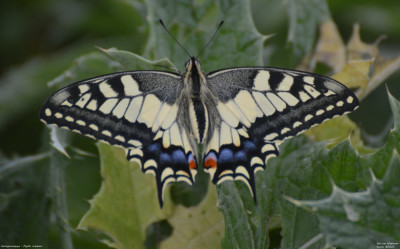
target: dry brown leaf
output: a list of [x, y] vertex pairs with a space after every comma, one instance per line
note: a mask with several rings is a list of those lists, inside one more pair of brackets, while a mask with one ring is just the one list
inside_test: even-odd
[[346, 51], [344, 43], [337, 28], [335, 23], [331, 19], [324, 22], [320, 25], [319, 32], [320, 35], [314, 53], [310, 56], [305, 58], [297, 69], [302, 70], [312, 71], [315, 67], [318, 62], [322, 62], [332, 68], [334, 72], [338, 72], [344, 65], [346, 61]]
[[318, 62], [322, 63], [329, 66], [334, 74], [332, 77], [342, 83], [354, 90], [359, 98], [364, 98], [369, 94], [395, 71], [400, 69], [400, 56], [390, 59], [384, 58], [380, 53], [378, 45], [386, 36], [381, 36], [373, 44], [367, 44], [361, 40], [359, 24], [355, 24], [353, 28], [353, 32], [351, 37], [346, 45], [344, 44], [336, 26], [332, 20], [328, 20], [320, 25], [320, 36], [313, 54], [304, 59], [298, 68], [304, 70], [313, 70]]

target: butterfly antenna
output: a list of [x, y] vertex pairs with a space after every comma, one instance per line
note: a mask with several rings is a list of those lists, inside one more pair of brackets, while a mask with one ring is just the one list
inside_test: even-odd
[[160, 18], [159, 21], [163, 27], [174, 41], [180, 46], [189, 57], [190, 58], [192, 57], [189, 53], [183, 46], [182, 44], [178, 42], [178, 41], [170, 32], [167, 28], [163, 21]]
[[218, 26], [216, 30], [213, 35], [206, 44], [201, 50], [199, 54], [197, 55], [196, 60], [208, 46], [215, 37], [217, 34], [219, 30], [224, 23], [224, 21], [221, 21]]

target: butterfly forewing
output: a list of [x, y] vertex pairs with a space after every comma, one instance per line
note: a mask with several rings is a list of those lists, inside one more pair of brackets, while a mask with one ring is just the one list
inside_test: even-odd
[[206, 170], [211, 173], [214, 184], [233, 179], [244, 181], [255, 195], [254, 176], [256, 171], [264, 168], [268, 159], [278, 155], [279, 144], [286, 139], [306, 130], [313, 126], [333, 117], [352, 111], [358, 106], [358, 100], [352, 92], [337, 81], [323, 76], [297, 71], [272, 68], [235, 68], [217, 71], [207, 75], [207, 85], [211, 91], [218, 98], [218, 106], [209, 108], [219, 113], [220, 118], [219, 123], [205, 149], [204, 165]]
[[183, 85], [182, 76], [171, 73], [154, 71], [133, 71], [106, 75], [83, 81], [70, 85], [58, 91], [49, 98], [41, 110], [40, 119], [47, 124], [53, 125], [71, 130], [105, 142], [125, 148], [128, 160], [137, 162], [145, 173], [150, 173], [156, 175], [160, 204], [162, 205], [163, 192], [166, 184], [172, 181], [185, 181], [192, 185], [197, 166], [195, 149], [194, 143], [188, 133], [187, 127], [177, 118], [185, 112], [181, 108], [181, 102], [187, 101], [181, 95]]

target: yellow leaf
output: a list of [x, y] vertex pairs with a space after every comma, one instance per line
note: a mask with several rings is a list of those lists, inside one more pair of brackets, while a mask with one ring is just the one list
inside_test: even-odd
[[189, 249], [199, 249], [208, 248], [206, 249], [220, 248], [221, 244], [221, 240], [224, 234], [224, 227], [223, 216], [219, 211], [215, 203], [217, 202], [217, 196], [215, 187], [210, 182], [207, 195], [203, 201], [198, 206], [190, 208], [186, 208], [182, 206], [178, 206], [175, 210], [174, 215], [167, 220], [173, 228], [173, 233], [169, 238], [161, 243], [161, 249], [178, 249], [182, 248]]
[[348, 61], [344, 66], [341, 71], [336, 74], [332, 76], [332, 78], [344, 84], [348, 87], [352, 89], [360, 89], [357, 91], [362, 93], [365, 91], [369, 81], [369, 71], [373, 60], [369, 59], [370, 60], [356, 60]]

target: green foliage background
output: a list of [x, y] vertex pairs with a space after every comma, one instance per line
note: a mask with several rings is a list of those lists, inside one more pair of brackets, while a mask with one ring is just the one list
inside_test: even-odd
[[[360, 156], [346, 139], [331, 150], [326, 149], [327, 141], [314, 142], [303, 136], [293, 139], [282, 145], [280, 157], [270, 161], [265, 172], [257, 174], [258, 206], [253, 204], [246, 188], [240, 183], [227, 183], [217, 187], [208, 184], [207, 176], [201, 174], [194, 189], [180, 183], [172, 186], [164, 210], [159, 210], [154, 193], [154, 179], [143, 175], [137, 167], [126, 162], [121, 152], [102, 144], [95, 145], [90, 139], [65, 133], [59, 135], [70, 156], [70, 160], [50, 147], [49, 131], [37, 119], [40, 107], [48, 96], [62, 85], [93, 76], [123, 70], [142, 69], [174, 65], [182, 71], [187, 57], [156, 22], [161, 17], [177, 38], [192, 54], [196, 54], [212, 33], [222, 18], [226, 23], [218, 36], [200, 58], [205, 72], [230, 66], [261, 65], [295, 68], [302, 57], [311, 53], [317, 37], [318, 24], [330, 16], [336, 22], [345, 40], [349, 39], [354, 22], [360, 23], [363, 40], [371, 43], [383, 33], [389, 37], [379, 46], [386, 57], [398, 56], [400, 51], [400, 20], [397, 11], [400, 7], [399, 1], [320, 1], [312, 0], [226, 1], [108, 0], [88, 1], [54, 0], [34, 1], [5, 1], [0, 11], [1, 40], [0, 95], [0, 244], [37, 244], [47, 248], [176, 248], [318, 248], [337, 246], [343, 248], [374, 248], [376, 242], [400, 241], [400, 183], [399, 138], [400, 117], [399, 103], [390, 96], [390, 106], [384, 84], [363, 100], [359, 109], [351, 116], [360, 128], [364, 144], [375, 149], [373, 154]], [[400, 97], [399, 72], [384, 81], [396, 99]], [[125, 51], [133, 52], [151, 60], [170, 59], [159, 61], [149, 61]], [[264, 41], [267, 35], [274, 33], [273, 37]], [[394, 122], [395, 128], [388, 134]]]

